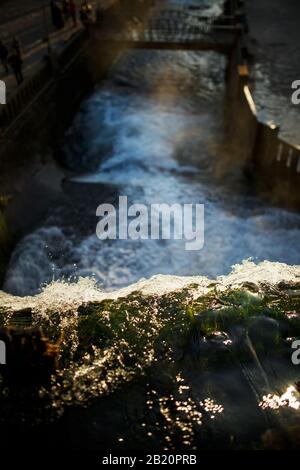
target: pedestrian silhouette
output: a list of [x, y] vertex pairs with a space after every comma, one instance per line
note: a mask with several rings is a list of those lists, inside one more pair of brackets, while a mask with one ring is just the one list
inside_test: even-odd
[[21, 84], [24, 80], [22, 69], [23, 62], [21, 57], [14, 48], [12, 51], [8, 58], [8, 63], [11, 67], [15, 76], [18, 85]]
[[21, 46], [20, 42], [16, 36], [15, 35], [12, 39], [12, 43], [11, 46], [12, 48], [16, 53], [18, 55], [21, 57], [22, 57], [22, 53]]
[[73, 21], [73, 24], [75, 28], [77, 25], [77, 8], [74, 0], [70, 0], [69, 5], [70, 11], [70, 15]]
[[80, 18], [80, 19], [82, 23], [85, 27], [88, 27], [89, 22], [89, 18], [88, 15], [86, 11], [82, 6], [80, 9], [80, 14], [79, 12]]
[[62, 8], [65, 19], [68, 20], [70, 16], [70, 4], [69, 0], [63, 0], [62, 3]]
[[8, 74], [9, 72], [7, 61], [8, 57], [8, 49], [0, 39], [0, 60], [3, 66], [6, 73]]
[[52, 20], [53, 26], [57, 29], [62, 29], [64, 26], [64, 20], [62, 11], [56, 0], [52, 0], [50, 1], [50, 5]]

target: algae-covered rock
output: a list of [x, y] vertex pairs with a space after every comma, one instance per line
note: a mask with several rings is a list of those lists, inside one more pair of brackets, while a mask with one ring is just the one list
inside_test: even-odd
[[[22, 388], [26, 411], [19, 411], [23, 421], [38, 429], [50, 422], [55, 422], [60, 431], [68, 436], [67, 446], [71, 449], [103, 449], [108, 445], [114, 449], [137, 448], [160, 450], [225, 448], [232, 449], [284, 447], [293, 447], [294, 443], [289, 430], [295, 427], [300, 415], [299, 370], [292, 362], [292, 342], [300, 337], [300, 299], [298, 283], [266, 282], [219, 283], [210, 281], [186, 282], [176, 280], [176, 288], [165, 291], [134, 289], [122, 291], [122, 295], [91, 293], [91, 299], [59, 306], [57, 299], [52, 303], [44, 301], [45, 297], [25, 301], [26, 306], [18, 300], [15, 309], [11, 298], [7, 300], [0, 313], [7, 334], [19, 338], [18, 342], [26, 352], [18, 365], [19, 355], [14, 347], [9, 346], [11, 362], [6, 371], [0, 369], [2, 376], [2, 405], [9, 410], [16, 396], [11, 391], [15, 378]], [[26, 390], [33, 380], [38, 385], [34, 402], [27, 399]], [[43, 372], [48, 377], [51, 370], [52, 382], [35, 380]], [[37, 406], [39, 419], [35, 424]], [[5, 426], [6, 413], [1, 422]]]

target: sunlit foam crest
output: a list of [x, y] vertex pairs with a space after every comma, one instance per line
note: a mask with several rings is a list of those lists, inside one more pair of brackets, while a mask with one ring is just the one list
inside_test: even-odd
[[[41, 293], [34, 296], [16, 297], [0, 291], [0, 301], [2, 306], [14, 310], [25, 308], [31, 308], [36, 311], [64, 309], [77, 308], [82, 304], [89, 302], [124, 297], [135, 291], [139, 291], [147, 295], [155, 294], [160, 295], [185, 288], [192, 284], [197, 284], [198, 288], [193, 290], [195, 296], [204, 294], [208, 291], [212, 280], [204, 276], [188, 276], [156, 275], [148, 279], [142, 278], [137, 282], [121, 289], [106, 292], [99, 286], [94, 278], [88, 277], [79, 278], [77, 282], [70, 282], [63, 280], [54, 281], [44, 287]], [[248, 260], [239, 265], [235, 265], [229, 275], [217, 277], [216, 288], [222, 290], [230, 287], [235, 288], [248, 281], [258, 285], [262, 283], [272, 285], [281, 282], [297, 282], [300, 278], [300, 267], [266, 261], [257, 264]]]

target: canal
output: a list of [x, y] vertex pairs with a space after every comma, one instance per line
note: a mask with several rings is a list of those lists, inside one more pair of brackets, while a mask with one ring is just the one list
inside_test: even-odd
[[[118, 58], [107, 76], [83, 102], [61, 145], [61, 158], [70, 175], [64, 182], [60, 203], [50, 207], [42, 221], [19, 242], [11, 258], [4, 284], [4, 290], [15, 295], [31, 295], [37, 293], [52, 280], [64, 279], [75, 281], [80, 277], [94, 277], [102, 288], [109, 290], [128, 285], [140, 279], [158, 274], [219, 276], [230, 272], [232, 266], [250, 258], [256, 262], [266, 260], [299, 265], [300, 215], [269, 205], [256, 195], [238, 160], [226, 145], [224, 133], [225, 74], [226, 58], [213, 52], [155, 51], [133, 51], [125, 52]], [[184, 249], [185, 240], [99, 240], [96, 236], [96, 210], [99, 204], [106, 203], [117, 205], [119, 196], [127, 196], [129, 204], [144, 204], [148, 207], [152, 204], [205, 204], [205, 242], [202, 250], [189, 252]]]

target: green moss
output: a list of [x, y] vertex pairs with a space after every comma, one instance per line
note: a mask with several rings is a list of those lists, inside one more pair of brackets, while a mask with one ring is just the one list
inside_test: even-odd
[[[200, 358], [202, 368], [223, 367], [230, 362], [241, 361], [244, 356], [249, 361], [249, 348], [245, 341], [246, 336], [250, 339], [257, 354], [272, 353], [283, 350], [287, 346], [284, 342], [286, 337], [300, 335], [300, 326], [299, 317], [289, 315], [290, 312], [300, 312], [298, 291], [293, 290], [293, 296], [285, 289], [260, 289], [255, 292], [249, 285], [239, 289], [229, 289], [221, 293], [213, 284], [207, 294], [194, 298], [196, 285], [192, 285], [185, 289], [160, 296], [156, 295], [146, 296], [139, 292], [134, 292], [125, 298], [88, 303], [79, 307], [78, 311], [52, 312], [32, 315], [27, 312], [14, 314], [10, 321], [15, 325], [21, 325], [22, 319], [32, 317], [32, 325], [41, 327], [44, 335], [52, 342], [60, 342], [60, 386], [54, 386], [56, 400], [65, 403], [83, 401], [91, 396], [107, 393], [140, 376], [146, 374], [160, 363], [166, 370], [167, 377], [187, 356]], [[223, 337], [231, 340], [222, 342]]]
[[81, 317], [78, 322], [78, 333], [80, 348], [82, 350], [90, 350], [92, 346], [104, 347], [109, 340], [113, 338], [113, 333], [108, 324], [104, 323], [101, 313], [94, 313], [87, 316]]

